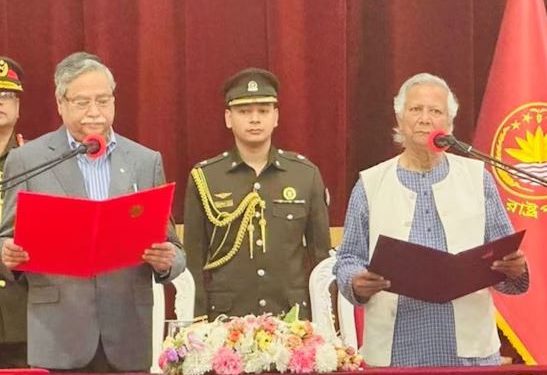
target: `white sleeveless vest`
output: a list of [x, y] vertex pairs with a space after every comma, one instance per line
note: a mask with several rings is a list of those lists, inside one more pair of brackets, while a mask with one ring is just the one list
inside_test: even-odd
[[[449, 165], [449, 171], [446, 179], [432, 186], [436, 207], [446, 235], [448, 251], [454, 254], [484, 243], [485, 228], [484, 173], [484, 163], [446, 153]], [[402, 240], [408, 240], [415, 208], [416, 194], [402, 185], [398, 179], [396, 171], [400, 155], [376, 166], [361, 172], [360, 176], [364, 186], [369, 208], [369, 257], [372, 256], [379, 234]], [[454, 310], [457, 351], [459, 357], [484, 357], [494, 354], [500, 346], [495, 323], [495, 311], [491, 295], [488, 289], [483, 289], [452, 301]], [[398, 295], [387, 292], [379, 292], [366, 303], [363, 355], [367, 364], [375, 366], [386, 366], [390, 365]]]

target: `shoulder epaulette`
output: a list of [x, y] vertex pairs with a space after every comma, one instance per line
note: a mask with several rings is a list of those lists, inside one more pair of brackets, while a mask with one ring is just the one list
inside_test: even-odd
[[301, 163], [310, 166], [314, 166], [314, 165], [311, 161], [301, 154], [295, 152], [278, 149], [278, 155], [283, 158], [288, 160], [300, 162]]
[[207, 166], [218, 162], [225, 159], [229, 154], [227, 151], [223, 153], [215, 156], [209, 159], [206, 159], [196, 164], [194, 167], [198, 167], [203, 168]]

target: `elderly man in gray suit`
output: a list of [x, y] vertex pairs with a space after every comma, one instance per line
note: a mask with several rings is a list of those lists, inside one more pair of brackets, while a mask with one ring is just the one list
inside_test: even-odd
[[[185, 269], [185, 255], [171, 222], [166, 241], [143, 249], [143, 264], [106, 273], [88, 279], [44, 274], [27, 273], [29, 288], [28, 317], [28, 361], [31, 366], [57, 370], [71, 370], [87, 372], [147, 371], [151, 364], [152, 339], [151, 334], [153, 296], [152, 291], [152, 276], [160, 283], [169, 282]], [[81, 51], [67, 57], [57, 65], [55, 76], [57, 108], [64, 123], [59, 129], [42, 136], [9, 154], [5, 169], [6, 179], [78, 146], [86, 136], [100, 134], [107, 140], [106, 153], [95, 160], [80, 155], [7, 191], [4, 204], [4, 218], [0, 228], [1, 260], [9, 270], [29, 260], [29, 254], [12, 240], [17, 191], [21, 190], [101, 200], [133, 191], [135, 186], [144, 189], [164, 184], [165, 180], [160, 154], [115, 133], [112, 127], [115, 112], [114, 95], [115, 82], [111, 72], [96, 56]], [[59, 227], [59, 232], [44, 240], [44, 246], [51, 246], [51, 255], [55, 256], [55, 241], [63, 241], [63, 229]], [[74, 244], [75, 257], [79, 248]], [[119, 233], [123, 236], [133, 233]]]

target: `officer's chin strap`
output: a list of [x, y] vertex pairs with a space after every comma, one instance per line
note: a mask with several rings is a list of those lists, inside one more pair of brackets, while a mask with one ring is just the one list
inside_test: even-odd
[[[252, 191], [244, 198], [233, 212], [229, 213], [219, 211], [214, 204], [205, 176], [201, 168], [194, 168], [191, 173], [195, 183], [207, 217], [210, 222], [215, 226], [214, 234], [216, 234], [216, 228], [221, 227], [228, 226], [225, 236], [221, 244], [208, 259], [203, 269], [208, 270], [222, 266], [234, 257], [240, 249], [246, 230], [249, 232], [249, 244], [250, 258], [253, 259], [254, 241], [254, 226], [252, 222], [258, 205], [261, 209], [261, 218], [259, 222], [263, 239], [264, 252], [265, 250], [265, 233], [266, 221], [264, 217], [265, 202], [260, 196], [256, 190]], [[210, 261], [218, 252], [224, 243], [229, 231], [232, 222], [242, 215], [242, 219], [233, 245], [226, 255], [214, 261]]]

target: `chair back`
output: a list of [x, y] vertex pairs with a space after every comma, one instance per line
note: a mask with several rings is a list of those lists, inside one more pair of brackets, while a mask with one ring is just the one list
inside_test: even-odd
[[310, 274], [309, 285], [312, 319], [320, 334], [328, 339], [332, 339], [339, 335], [344, 345], [351, 346], [357, 349], [357, 340], [353, 306], [337, 289], [335, 277], [332, 272], [336, 261], [336, 251], [332, 249], [329, 257], [317, 264]]

